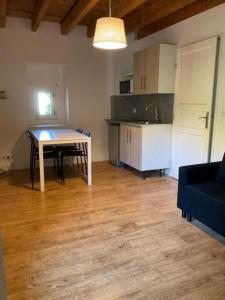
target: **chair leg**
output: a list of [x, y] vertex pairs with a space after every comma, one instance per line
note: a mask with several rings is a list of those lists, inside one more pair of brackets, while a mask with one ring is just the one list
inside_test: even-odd
[[[81, 169], [82, 173], [84, 173], [83, 158], [82, 153], [80, 156], [79, 154], [81, 165]], [[84, 145], [79, 143], [77, 148], [78, 148], [79, 151], [84, 152], [83, 146]]]
[[32, 189], [34, 189], [34, 185], [35, 173], [35, 166], [36, 160], [34, 156], [33, 158], [33, 162], [32, 166], [33, 164], [32, 171]]
[[30, 157], [30, 170], [29, 168], [30, 174], [30, 179], [32, 182], [32, 175], [33, 161], [33, 156], [31, 152]]
[[82, 173], [84, 173], [83, 161], [82, 156], [83, 155], [80, 155], [81, 167]]
[[54, 155], [54, 170], [56, 167], [56, 155]]
[[88, 171], [87, 170], [87, 156], [84, 156], [85, 168], [85, 173], [87, 176]]
[[61, 177], [60, 172], [59, 158], [59, 154], [57, 154], [56, 157], [57, 169], [57, 173], [58, 177]]
[[61, 175], [60, 173], [61, 177], [61, 184], [65, 185], [63, 184], [65, 184], [64, 173], [63, 157], [63, 156], [61, 153], [61, 167], [60, 165], [61, 173], [60, 171]]
[[79, 169], [79, 159], [77, 154], [76, 156], [77, 165], [78, 171]]

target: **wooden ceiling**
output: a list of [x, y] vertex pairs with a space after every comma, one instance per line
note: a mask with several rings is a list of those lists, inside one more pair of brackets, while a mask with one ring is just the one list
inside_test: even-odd
[[[31, 30], [36, 31], [42, 21], [56, 22], [60, 24], [62, 34], [67, 34], [77, 25], [87, 26], [87, 33], [88, 37], [92, 37], [94, 32], [96, 21], [99, 17], [107, 16], [108, 12], [108, 0], [0, 0], [0, 27], [7, 27], [7, 16], [14, 17], [31, 19]], [[137, 39], [139, 39], [191, 17], [225, 2], [225, 0], [112, 0], [112, 16], [123, 18], [125, 22], [126, 33], [135, 32]]]

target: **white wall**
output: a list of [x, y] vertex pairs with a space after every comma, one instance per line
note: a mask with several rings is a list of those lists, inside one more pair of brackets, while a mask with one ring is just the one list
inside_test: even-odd
[[67, 69], [66, 76], [66, 83], [68, 87], [69, 103], [69, 124], [75, 127], [83, 127], [89, 130], [93, 133], [93, 160], [107, 160], [107, 127], [104, 121], [105, 118], [109, 117], [110, 111], [109, 82], [109, 61], [107, 52], [96, 49], [92, 47], [91, 40], [86, 38], [86, 32], [84, 28], [78, 27], [66, 36], [61, 36], [59, 24], [43, 22], [37, 32], [32, 32], [30, 28], [30, 21], [21, 19], [7, 18], [7, 23], [6, 28], [0, 30], [0, 89], [6, 90], [8, 96], [8, 100], [0, 100], [0, 156], [10, 154], [14, 154], [15, 158], [14, 165], [15, 168], [23, 168], [28, 166], [28, 144], [27, 139], [23, 137], [24, 130], [29, 126], [29, 101], [30, 101], [27, 84], [26, 63], [30, 63], [35, 62], [42, 63], [65, 64]]
[[118, 52], [112, 55], [112, 61], [114, 77], [114, 81], [112, 83], [112, 90], [114, 94], [118, 93], [118, 83], [119, 75], [125, 73], [132, 72], [132, 56], [134, 52], [157, 43], [163, 43], [176, 44], [178, 47], [184, 45], [209, 38], [216, 35], [221, 35], [221, 44], [220, 59], [219, 76], [217, 96], [215, 122], [213, 144], [213, 155], [212, 160], [220, 160], [225, 149], [225, 140], [224, 136], [225, 128], [225, 56], [225, 38], [222, 34], [225, 30], [225, 4], [223, 4], [205, 12], [156, 33], [143, 39], [136, 41], [133, 34], [129, 35], [128, 40], [128, 48], [120, 52]]

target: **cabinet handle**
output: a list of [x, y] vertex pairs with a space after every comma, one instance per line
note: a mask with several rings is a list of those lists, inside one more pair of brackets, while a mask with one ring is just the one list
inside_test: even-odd
[[143, 87], [143, 77], [141, 75], [141, 91]]
[[130, 130], [130, 145], [131, 143], [131, 128]]
[[144, 76], [144, 91], [146, 88], [146, 76]]
[[128, 139], [128, 130], [126, 131], [127, 135], [127, 144], [129, 142]]

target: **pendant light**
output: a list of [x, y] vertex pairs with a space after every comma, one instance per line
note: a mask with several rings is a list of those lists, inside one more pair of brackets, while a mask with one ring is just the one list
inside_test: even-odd
[[115, 18], [111, 16], [111, 0], [109, 0], [109, 17], [104, 17], [97, 20], [94, 38], [93, 45], [95, 47], [103, 49], [118, 49], [125, 48], [127, 45], [125, 31], [124, 25], [124, 21], [123, 20], [119, 18]]

